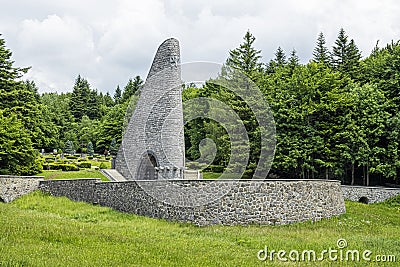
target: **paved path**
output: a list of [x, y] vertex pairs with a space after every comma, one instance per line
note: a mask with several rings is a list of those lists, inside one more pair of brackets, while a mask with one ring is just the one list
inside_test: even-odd
[[112, 181], [120, 182], [124, 181], [128, 181], [116, 170], [114, 169], [102, 169], [101, 172]]

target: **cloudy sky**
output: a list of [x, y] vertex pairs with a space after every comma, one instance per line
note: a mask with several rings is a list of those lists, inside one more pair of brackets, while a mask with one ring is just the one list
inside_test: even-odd
[[117, 84], [124, 86], [130, 78], [139, 74], [144, 80], [157, 47], [167, 37], [176, 37], [181, 43], [182, 62], [205, 61], [224, 63], [229, 51], [240, 44], [245, 33], [249, 29], [256, 37], [256, 48], [262, 50], [263, 61], [268, 63], [279, 45], [288, 53], [295, 47], [303, 63], [309, 62], [318, 33], [322, 31], [325, 35], [328, 46], [332, 46], [340, 28], [343, 27], [349, 36], [354, 39], [364, 56], [368, 55], [379, 39], [381, 46], [391, 41], [400, 39], [400, 2], [395, 0], [301, 0], [249, 0], [245, 1], [211, 0], [196, 0], [192, 1], [176, 0], [109, 0], [58, 0], [0, 0], [0, 33], [13, 53], [13, 57], [18, 67], [33, 66], [25, 78], [34, 80], [42, 92], [62, 92], [71, 91], [78, 73], [88, 79], [93, 88], [113, 94]]

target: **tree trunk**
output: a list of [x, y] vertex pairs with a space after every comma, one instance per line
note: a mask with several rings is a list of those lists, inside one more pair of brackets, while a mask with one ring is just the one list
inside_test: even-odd
[[366, 186], [369, 186], [369, 162], [367, 162], [366, 171]]
[[365, 168], [367, 167], [363, 166], [362, 170], [363, 168], [363, 185], [367, 184], [366, 183], [366, 173]]
[[352, 163], [351, 166], [351, 185], [354, 185], [354, 174], [355, 170], [354, 163]]
[[329, 169], [327, 166], [326, 171], [326, 180], [330, 179], [329, 178]]

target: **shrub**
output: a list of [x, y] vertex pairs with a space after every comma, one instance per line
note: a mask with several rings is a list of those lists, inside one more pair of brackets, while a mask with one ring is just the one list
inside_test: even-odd
[[79, 169], [78, 167], [72, 164], [59, 164], [49, 163], [47, 164], [43, 164], [43, 169], [46, 170], [54, 170], [71, 171], [78, 171]]
[[70, 164], [62, 164], [58, 165], [62, 167], [60, 168], [64, 171], [79, 171], [79, 169], [76, 165]]
[[102, 162], [99, 167], [101, 169], [106, 169], [107, 167], [107, 165], [103, 162]]
[[224, 166], [218, 165], [211, 165], [205, 170], [208, 170], [212, 172], [219, 173], [225, 172], [224, 171]]
[[91, 168], [91, 163], [89, 162], [81, 162], [76, 165], [80, 168]]
[[55, 170], [55, 166], [59, 166], [53, 163], [45, 163], [42, 165], [44, 170]]

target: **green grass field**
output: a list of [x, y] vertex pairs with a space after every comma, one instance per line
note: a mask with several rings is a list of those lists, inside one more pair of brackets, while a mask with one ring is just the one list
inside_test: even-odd
[[[35, 192], [8, 204], [0, 203], [0, 266], [398, 266], [400, 259], [400, 196], [390, 203], [366, 205], [358, 203], [346, 202], [347, 214], [337, 217], [316, 222], [308, 222], [282, 226], [262, 226], [232, 227], [224, 226], [198, 227], [188, 224], [170, 222], [117, 212], [105, 207], [94, 206], [84, 203], [73, 202], [64, 197], [60, 198], [51, 197], [39, 192]], [[257, 252], [267, 246], [271, 250], [299, 250], [312, 249], [318, 252], [331, 248], [337, 248], [336, 241], [341, 238], [347, 239], [348, 249], [363, 251], [367, 249], [372, 251], [372, 257], [378, 254], [397, 256], [397, 263], [352, 262], [331, 262], [327, 260], [320, 262], [297, 262], [261, 261], [257, 259]]]
[[222, 173], [205, 172], [204, 172], [201, 174], [203, 175], [203, 179], [218, 179], [220, 177]]
[[102, 180], [103, 181], [109, 181], [109, 179], [104, 176], [99, 170], [89, 169], [82, 169], [84, 170], [75, 171], [71, 171], [51, 170], [45, 170], [41, 173], [40, 173], [35, 176], [44, 176], [45, 181], [46, 180], [51, 180], [68, 179], [72, 179], [93, 178], [98, 178]]

